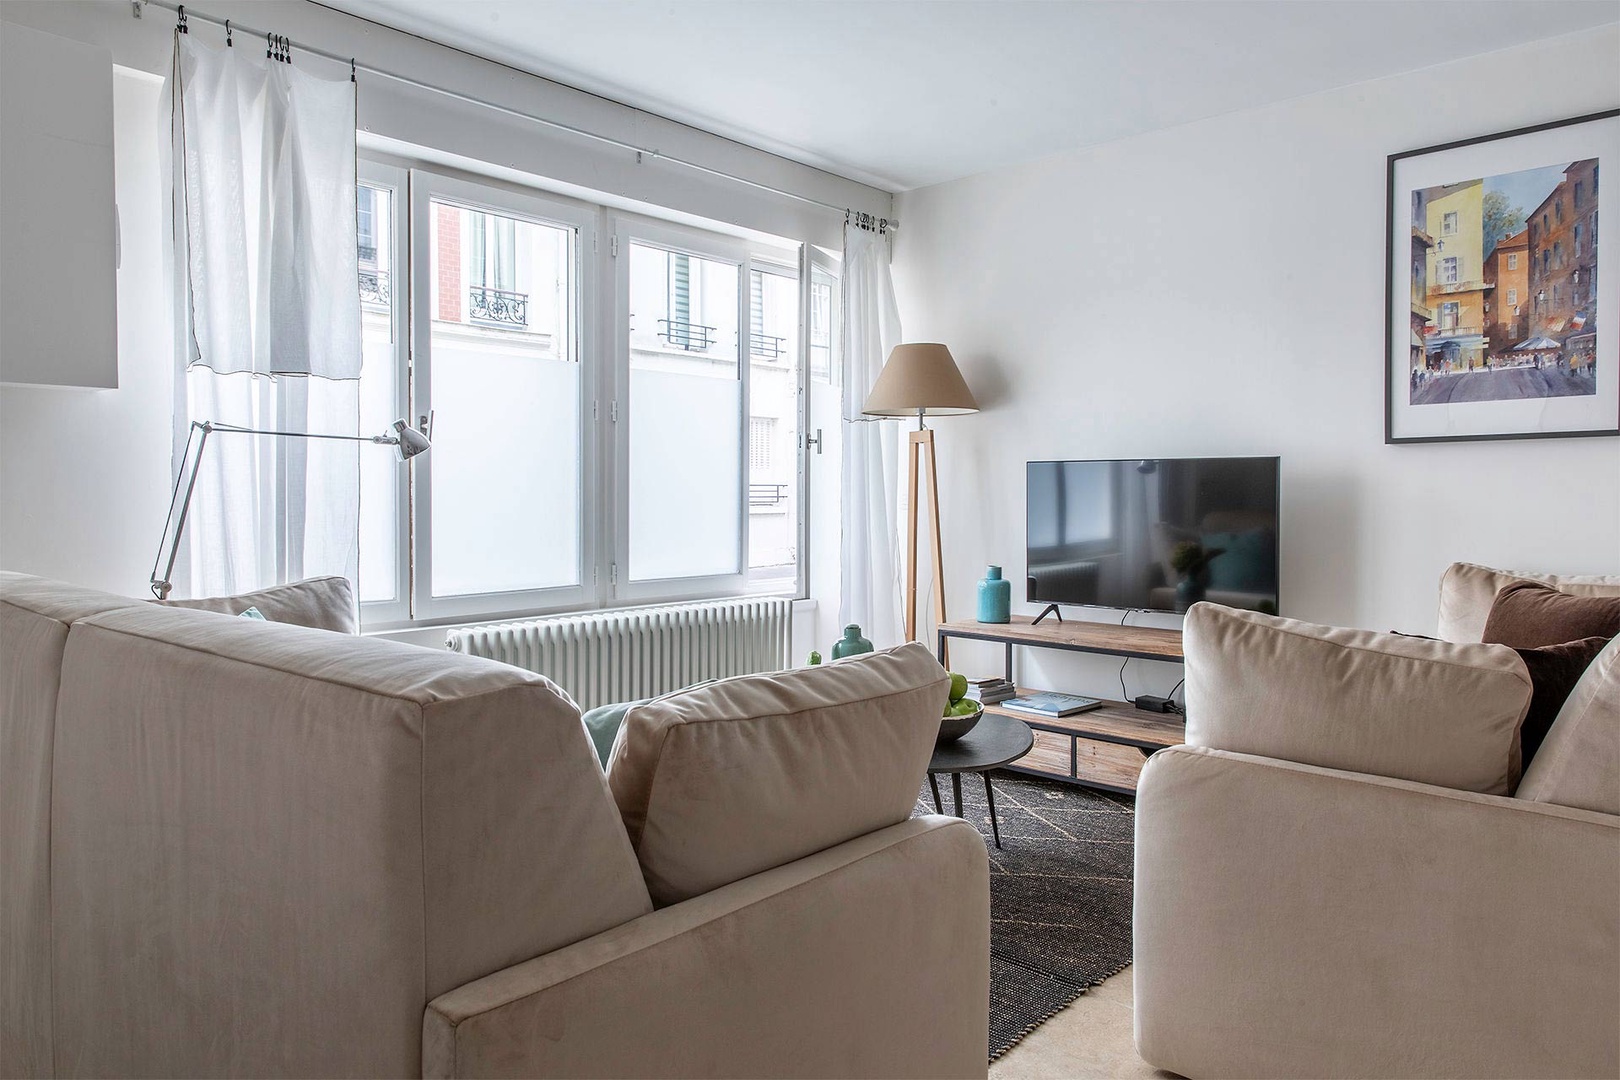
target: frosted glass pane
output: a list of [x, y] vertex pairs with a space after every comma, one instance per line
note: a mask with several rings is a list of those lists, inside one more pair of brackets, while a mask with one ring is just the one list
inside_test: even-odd
[[735, 381], [656, 370], [633, 370], [630, 379], [630, 576], [634, 581], [737, 573], [740, 568], [740, 384]]
[[575, 585], [579, 583], [579, 368], [572, 362], [536, 358], [480, 345], [454, 345], [434, 342], [432, 384], [435, 414], [432, 455], [432, 592], [437, 597]]
[[633, 242], [630, 246], [629, 537], [629, 577], [635, 581], [739, 574], [742, 567], [742, 399], [738, 329], [739, 267], [734, 264]]
[[[359, 591], [361, 602], [398, 600], [399, 483], [404, 466], [391, 448], [373, 446], [364, 448], [360, 458]], [[372, 311], [363, 313], [363, 358], [360, 385], [360, 433], [370, 436], [392, 431], [391, 424], [398, 416], [394, 349], [385, 324], [377, 334]], [[386, 313], [379, 317], [386, 323]]]
[[580, 585], [580, 376], [574, 328], [574, 231], [434, 200], [430, 217], [432, 265], [430, 396], [436, 416], [432, 447], [431, 592], [438, 598]]

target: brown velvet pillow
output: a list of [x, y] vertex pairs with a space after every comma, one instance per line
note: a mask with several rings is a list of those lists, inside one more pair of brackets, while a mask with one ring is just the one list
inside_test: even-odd
[[1488, 615], [1482, 637], [1484, 643], [1503, 644], [1516, 649], [1533, 649], [1594, 636], [1610, 638], [1620, 634], [1620, 597], [1573, 596], [1546, 584], [1526, 580], [1509, 585], [1499, 591]]
[[1532, 683], [1532, 696], [1521, 730], [1521, 757], [1526, 767], [1545, 738], [1573, 689], [1593, 660], [1609, 643], [1609, 637], [1589, 636], [1578, 640], [1536, 648], [1520, 648], [1516, 650], [1528, 668]]

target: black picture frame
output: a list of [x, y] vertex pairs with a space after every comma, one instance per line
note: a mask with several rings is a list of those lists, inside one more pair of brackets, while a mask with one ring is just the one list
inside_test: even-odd
[[[1437, 144], [1387, 155], [1386, 172], [1385, 270], [1384, 432], [1386, 445], [1539, 439], [1560, 439], [1620, 436], [1620, 386], [1614, 387], [1614, 426], [1594, 429], [1396, 436], [1395, 431], [1395, 344], [1399, 330], [1394, 312], [1396, 289], [1410, 290], [1410, 265], [1404, 256], [1397, 272], [1395, 233], [1398, 163], [1408, 160], [1488, 143], [1511, 140], [1551, 130], [1620, 118], [1620, 107], [1466, 139]], [[1620, 327], [1609, 327], [1608, 336], [1612, 342]], [[1620, 204], [1608, 212], [1620, 221]], [[1620, 289], [1620, 281], [1608, 284], [1610, 291]], [[1611, 175], [1620, 174], [1620, 168], [1612, 168]]]

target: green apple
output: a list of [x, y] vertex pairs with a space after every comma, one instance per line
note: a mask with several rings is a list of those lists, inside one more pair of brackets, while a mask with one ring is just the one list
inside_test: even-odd
[[964, 675], [954, 672], [949, 675], [951, 681], [949, 699], [953, 704], [963, 699], [967, 692], [968, 682]]

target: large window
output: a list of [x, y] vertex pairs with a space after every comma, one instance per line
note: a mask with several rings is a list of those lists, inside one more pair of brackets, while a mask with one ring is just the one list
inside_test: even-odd
[[394, 625], [753, 592], [803, 595], [804, 339], [826, 379], [832, 351], [824, 340], [836, 280], [819, 271], [807, 298], [823, 316], [801, 319], [800, 250], [610, 212], [603, 208], [497, 184], [363, 163], [358, 221], [366, 346], [362, 390], [365, 429], [382, 431], [395, 416], [433, 417], [433, 449], [405, 470], [386, 455], [368, 455], [362, 483], [362, 603], [368, 626]]

